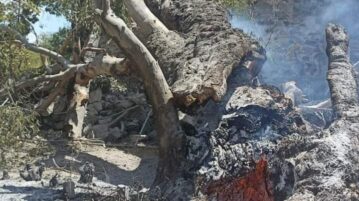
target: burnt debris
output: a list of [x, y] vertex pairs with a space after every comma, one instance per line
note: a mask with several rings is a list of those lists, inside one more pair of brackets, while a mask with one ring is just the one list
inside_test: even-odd
[[20, 170], [20, 174], [21, 178], [22, 178], [26, 181], [40, 181], [42, 178], [43, 173], [45, 170], [45, 164], [43, 163], [41, 163], [37, 166], [35, 166], [30, 164], [26, 164], [23, 170]]
[[79, 170], [80, 176], [79, 183], [90, 183], [92, 182], [95, 170], [95, 168], [94, 164], [89, 162], [85, 162], [85, 164], [80, 167]]

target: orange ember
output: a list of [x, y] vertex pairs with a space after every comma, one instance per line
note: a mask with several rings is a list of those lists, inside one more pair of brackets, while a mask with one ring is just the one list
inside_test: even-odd
[[256, 168], [245, 176], [246, 177], [237, 178], [231, 181], [225, 180], [219, 181], [212, 184], [207, 188], [207, 194], [211, 196], [216, 196], [218, 201], [274, 201], [273, 194], [271, 190], [270, 185], [267, 179], [267, 162], [263, 157], [256, 163]]

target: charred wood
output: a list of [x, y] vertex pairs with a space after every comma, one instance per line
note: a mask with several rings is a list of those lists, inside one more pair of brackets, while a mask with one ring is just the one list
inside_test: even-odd
[[[158, 60], [164, 71], [178, 104], [188, 106], [195, 102], [202, 103], [211, 97], [218, 102], [224, 96], [227, 90], [227, 79], [231, 73], [235, 68], [244, 68], [248, 72], [247, 83], [259, 72], [263, 63], [266, 59], [264, 49], [255, 41], [241, 31], [233, 29], [229, 23], [226, 10], [218, 4], [212, 1], [198, 0], [185, 1], [173, 0], [162, 1], [152, 0], [146, 0], [146, 3], [152, 12], [170, 29], [176, 31], [183, 39], [176, 37], [165, 39], [154, 36], [151, 36], [146, 45]], [[173, 43], [178, 45], [173, 48]], [[170, 48], [168, 44], [172, 45]]]
[[356, 115], [357, 111], [354, 110], [358, 107], [358, 99], [357, 86], [355, 74], [354, 69], [349, 60], [349, 38], [345, 29], [339, 25], [329, 24], [326, 30], [327, 46], [327, 54], [329, 59], [328, 74], [328, 81], [330, 88], [331, 92], [331, 96], [334, 109], [339, 118], [348, 116], [352, 115]]

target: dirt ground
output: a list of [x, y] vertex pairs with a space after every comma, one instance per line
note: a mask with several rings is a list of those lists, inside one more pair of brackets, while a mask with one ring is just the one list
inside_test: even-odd
[[[62, 196], [61, 190], [62, 186], [55, 188], [49, 188], [49, 181], [57, 172], [60, 177], [60, 183], [70, 179], [76, 182], [76, 192], [78, 200], [86, 200], [83, 195], [98, 194], [105, 196], [115, 193], [118, 185], [122, 185], [131, 186], [137, 188], [148, 188], [153, 182], [158, 161], [156, 148], [152, 147], [132, 147], [125, 145], [114, 145], [108, 147], [101, 143], [90, 143], [85, 141], [72, 144], [65, 142], [59, 142], [53, 143], [54, 152], [52, 156], [45, 160], [46, 168], [42, 181], [36, 181], [26, 182], [20, 176], [18, 170], [24, 167], [14, 168], [10, 173], [11, 180], [0, 180], [0, 200], [26, 200], [30, 201], [35, 200], [61, 200]], [[93, 184], [81, 184], [77, 183], [79, 177], [78, 168], [87, 161], [95, 164], [95, 174]]]

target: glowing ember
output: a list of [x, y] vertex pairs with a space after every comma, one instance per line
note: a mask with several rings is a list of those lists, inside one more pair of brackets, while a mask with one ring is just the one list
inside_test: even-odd
[[209, 185], [207, 189], [206, 193], [211, 196], [216, 196], [218, 201], [274, 201], [273, 193], [272, 192], [271, 187], [267, 178], [267, 162], [263, 156], [257, 163], [255, 170], [249, 173], [245, 177], [237, 178], [231, 181], [226, 180], [222, 180]]

